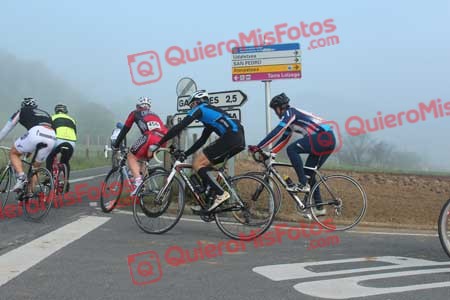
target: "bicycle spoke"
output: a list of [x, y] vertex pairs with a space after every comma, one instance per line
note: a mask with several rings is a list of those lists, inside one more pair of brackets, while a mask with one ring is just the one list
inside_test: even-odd
[[[257, 177], [248, 175], [241, 175], [230, 179], [230, 184], [233, 190], [229, 192], [231, 196], [216, 212], [216, 222], [220, 229], [228, 236], [234, 239], [250, 240], [265, 232], [270, 226], [273, 220], [275, 212], [273, 192], [263, 180]], [[258, 191], [258, 195], [255, 199], [255, 192], [263, 186], [262, 190]]]
[[450, 258], [450, 198], [445, 205], [443, 207], [441, 211], [438, 223], [438, 226], [439, 238], [441, 242], [442, 246], [444, 250]]
[[12, 173], [11, 171], [8, 167], [4, 169], [4, 170], [0, 176], [0, 208], [2, 209], [6, 206], [9, 199], [11, 186], [12, 182]]
[[108, 173], [102, 186], [100, 201], [100, 204], [103, 212], [109, 213], [114, 209], [122, 195], [124, 183], [123, 180], [123, 176], [121, 172], [122, 168], [114, 168]]
[[29, 182], [25, 188], [25, 192], [27, 195], [24, 201], [24, 213], [26, 217], [34, 221], [39, 221], [46, 217], [51, 209], [52, 203], [55, 197], [53, 189], [53, 183], [52, 176], [48, 170], [44, 168], [39, 168], [33, 171], [33, 175], [29, 180]]
[[[324, 177], [324, 181], [319, 181], [312, 189], [309, 199], [309, 203], [312, 207], [311, 211], [314, 219], [327, 229], [338, 230], [346, 230], [353, 227], [360, 222], [364, 215], [366, 210], [367, 204], [366, 194], [357, 181], [350, 177], [345, 175], [331, 175]], [[320, 214], [319, 218], [316, 214]]]

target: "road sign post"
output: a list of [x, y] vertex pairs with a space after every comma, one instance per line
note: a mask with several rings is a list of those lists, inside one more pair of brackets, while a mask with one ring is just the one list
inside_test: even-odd
[[266, 110], [266, 134], [268, 134], [270, 132], [271, 128], [271, 122], [270, 107], [271, 93], [270, 84], [271, 80], [266, 80], [265, 82], [264, 80], [265, 88], [265, 92]]

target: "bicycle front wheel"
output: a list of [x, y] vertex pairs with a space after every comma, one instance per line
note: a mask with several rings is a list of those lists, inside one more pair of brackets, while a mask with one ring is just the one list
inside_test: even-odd
[[102, 185], [101, 193], [100, 198], [100, 204], [102, 211], [106, 213], [110, 213], [116, 206], [122, 193], [123, 189], [123, 175], [120, 167], [116, 167], [112, 169], [107, 175]]
[[[256, 176], [248, 175], [239, 175], [229, 179], [230, 188], [226, 188], [230, 195], [230, 199], [218, 208], [215, 217], [216, 223], [219, 228], [224, 234], [233, 239], [242, 240], [251, 240], [263, 234], [270, 226], [274, 220], [275, 212], [274, 196], [271, 188], [264, 180]], [[257, 197], [254, 197], [256, 190], [260, 190]]]
[[[280, 187], [275, 179], [264, 172], [260, 172], [252, 171], [253, 172], [244, 173], [247, 175], [251, 175], [256, 176], [261, 178], [271, 187], [274, 194], [275, 211], [275, 215], [278, 214], [279, 210], [281, 209], [282, 195]], [[252, 197], [258, 197], [258, 194], [263, 190], [263, 186], [259, 186], [261, 187], [257, 189], [256, 188], [255, 193]]]
[[6, 205], [8, 201], [10, 193], [12, 183], [12, 179], [13, 175], [11, 167], [6, 167], [0, 176], [0, 208], [3, 209]]
[[147, 177], [139, 187], [134, 198], [133, 209], [133, 215], [136, 223], [140, 229], [147, 233], [156, 234], [161, 234], [166, 232], [173, 228], [179, 221], [184, 210], [184, 188], [179, 178], [175, 176], [169, 180], [169, 173], [158, 171]]
[[52, 177], [51, 173], [45, 168], [37, 168], [32, 171], [32, 176], [28, 178], [29, 182], [26, 186], [26, 190], [23, 202], [24, 208], [23, 210], [26, 217], [34, 221], [39, 221], [45, 218], [48, 214], [50, 210], [55, 197], [54, 188]]
[[450, 198], [443, 207], [440, 214], [439, 218], [438, 225], [439, 238], [446, 254], [450, 257]]
[[[311, 211], [313, 218], [323, 227], [330, 230], [342, 231], [350, 229], [359, 223], [365, 214], [367, 207], [367, 197], [365, 192], [361, 185], [356, 180], [349, 176], [343, 175], [332, 175], [326, 176], [315, 184], [311, 190], [308, 201], [313, 208]], [[320, 193], [322, 203], [314, 198], [314, 193]], [[321, 212], [319, 217], [317, 212]]]

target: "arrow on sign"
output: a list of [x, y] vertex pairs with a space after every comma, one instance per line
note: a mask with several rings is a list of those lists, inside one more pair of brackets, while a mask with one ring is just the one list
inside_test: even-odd
[[[224, 108], [239, 107], [243, 105], [247, 100], [247, 95], [240, 90], [230, 90], [232, 91], [213, 92], [209, 94], [209, 104], [217, 107]], [[190, 96], [183, 96], [178, 98], [177, 105], [177, 111], [186, 111], [190, 109], [187, 102]]]

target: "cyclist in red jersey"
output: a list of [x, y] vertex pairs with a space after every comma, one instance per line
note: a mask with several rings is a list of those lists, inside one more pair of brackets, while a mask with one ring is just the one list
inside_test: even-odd
[[136, 189], [142, 182], [142, 178], [140, 172], [139, 159], [146, 160], [152, 157], [152, 153], [148, 154], [148, 148], [152, 145], [157, 144], [168, 131], [165, 125], [156, 113], [150, 110], [151, 108], [151, 99], [147, 97], [140, 97], [136, 106], [136, 110], [132, 111], [128, 116], [123, 127], [120, 132], [113, 146], [113, 150], [118, 150], [121, 143], [132, 126], [135, 122], [142, 134], [142, 135], [131, 147], [127, 157], [129, 166], [134, 178], [135, 189], [132, 194], [133, 196], [136, 190]]

